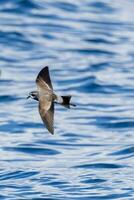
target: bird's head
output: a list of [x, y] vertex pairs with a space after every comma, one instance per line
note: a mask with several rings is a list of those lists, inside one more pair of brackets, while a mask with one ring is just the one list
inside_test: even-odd
[[31, 98], [38, 101], [38, 92], [36, 91], [32, 91], [32, 93], [31, 91], [27, 97], [27, 99]]

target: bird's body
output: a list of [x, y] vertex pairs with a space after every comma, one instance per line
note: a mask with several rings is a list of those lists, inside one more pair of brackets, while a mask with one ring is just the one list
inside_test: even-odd
[[47, 66], [41, 70], [38, 75], [36, 79], [37, 89], [37, 91], [34, 91], [30, 92], [28, 98], [30, 97], [34, 99], [35, 100], [39, 101], [39, 112], [42, 119], [47, 128], [51, 134], [54, 134], [54, 125], [53, 127], [54, 121], [54, 103], [58, 103], [68, 108], [70, 108], [70, 105], [75, 106], [74, 104], [70, 104], [70, 102], [71, 96], [59, 96], [54, 93], [50, 77], [48, 68]]

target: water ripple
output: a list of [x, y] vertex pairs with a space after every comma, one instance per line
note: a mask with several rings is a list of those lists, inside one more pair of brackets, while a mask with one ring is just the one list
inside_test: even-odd
[[42, 155], [54, 155], [59, 153], [58, 151], [51, 149], [46, 148], [32, 147], [22, 146], [24, 147], [4, 147], [3, 149], [6, 151], [11, 151], [9, 152], [13, 151], [16, 152], [20, 152], [28, 154], [29, 152], [29, 154]]
[[[134, 106], [133, 96], [134, 88], [133, 75], [134, 71], [133, 36], [134, 24], [133, 20], [134, 6], [134, 2], [130, 0], [109, 1], [101, 0], [82, 1], [78, 0], [72, 1], [57, 0], [53, 1], [47, 0], [45, 2], [40, 0], [21, 0], [17, 1], [1, 0], [0, 13], [0, 44], [1, 48], [0, 61], [0, 151], [1, 155], [0, 160], [0, 199], [12, 200], [16, 199], [79, 200], [107, 199], [134, 200], [134, 189], [133, 172], [134, 164], [133, 159], [134, 153], [133, 138], [134, 122], [133, 118], [134, 114], [133, 110]], [[49, 66], [53, 84], [54, 91], [59, 94], [64, 95], [72, 95], [72, 102], [76, 104], [76, 107], [68, 110], [58, 105], [55, 106], [55, 135], [50, 135], [42, 123], [38, 111], [38, 102], [31, 100], [26, 100], [27, 94], [36, 88], [35, 80], [38, 72], [46, 65]]]
[[124, 167], [125, 166], [121, 166], [116, 164], [102, 163], [97, 163], [93, 164], [87, 164], [76, 166], [74, 167], [77, 168], [83, 168], [88, 169], [86, 168], [100, 169], [106, 169], [104, 168], [109, 169], [115, 169]]

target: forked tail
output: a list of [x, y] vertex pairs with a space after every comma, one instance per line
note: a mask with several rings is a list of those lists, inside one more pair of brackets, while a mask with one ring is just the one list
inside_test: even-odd
[[77, 106], [74, 104], [70, 103], [71, 97], [72, 96], [61, 96], [63, 100], [62, 105], [66, 107], [66, 108], [70, 108], [70, 106]]

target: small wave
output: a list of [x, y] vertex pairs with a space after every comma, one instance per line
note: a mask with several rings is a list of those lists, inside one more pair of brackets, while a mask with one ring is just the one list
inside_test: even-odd
[[121, 150], [111, 153], [111, 155], [123, 155], [130, 154], [134, 154], [134, 147], [128, 147], [130, 148], [125, 148]]
[[89, 178], [90, 179], [85, 178], [85, 180], [81, 181], [83, 183], [90, 184], [90, 183], [92, 184], [103, 183], [107, 181], [105, 179], [93, 178], [95, 179]]
[[19, 170], [21, 171], [17, 171], [11, 172], [1, 173], [0, 181], [1, 180], [2, 181], [11, 179], [15, 180], [13, 179], [25, 179], [29, 177], [32, 177], [38, 174], [38, 172], [31, 171], [27, 172], [23, 171]]
[[91, 169], [89, 168], [98, 169], [116, 169], [126, 167], [121, 165], [116, 164], [104, 163], [95, 163], [93, 164], [83, 164], [73, 167], [76, 168], [82, 168]]
[[41, 155], [55, 155], [60, 153], [56, 150], [47, 148], [32, 147], [32, 146], [30, 147], [24, 146], [22, 147], [4, 147], [2, 148], [6, 151], [12, 151], [24, 153], [28, 154]]
[[69, 49], [67, 50], [73, 53], [73, 52], [76, 53], [74, 52], [86, 55], [104, 55], [102, 56], [106, 55], [110, 55], [113, 56], [115, 53], [111, 51], [99, 49], [89, 49], [83, 48], [85, 49], [80, 49], [76, 48], [78, 49]]
[[87, 6], [92, 7], [90, 8], [94, 8], [94, 12], [101, 13], [109, 13], [107, 14], [112, 13], [114, 12], [114, 8], [111, 7], [108, 3], [104, 2], [95, 1], [97, 2], [92, 2], [87, 4]]
[[20, 100], [22, 98], [16, 97], [18, 96], [8, 95], [0, 95], [0, 103], [5, 103], [11, 101], [9, 102]]
[[76, 3], [66, 2], [54, 2], [56, 3], [52, 3], [54, 7], [56, 7], [62, 10], [69, 12], [77, 12], [77, 8], [78, 9], [76, 5], [74, 4]]
[[9, 120], [7, 117], [7, 122], [5, 124], [1, 124], [0, 127], [1, 132], [3, 132], [8, 133], [8, 132], [12, 133], [16, 134], [14, 133], [20, 133], [18, 134], [23, 133], [24, 133], [25, 129], [27, 129], [29, 125], [30, 128], [39, 128], [43, 126], [39, 123], [23, 122], [25, 123]]
[[129, 121], [131, 120], [127, 121], [118, 121], [120, 120], [113, 122], [112, 121], [110, 122], [111, 121], [107, 122], [109, 121], [105, 122], [99, 122], [98, 121], [97, 126], [103, 127], [109, 129], [123, 129], [134, 128], [134, 121]]

